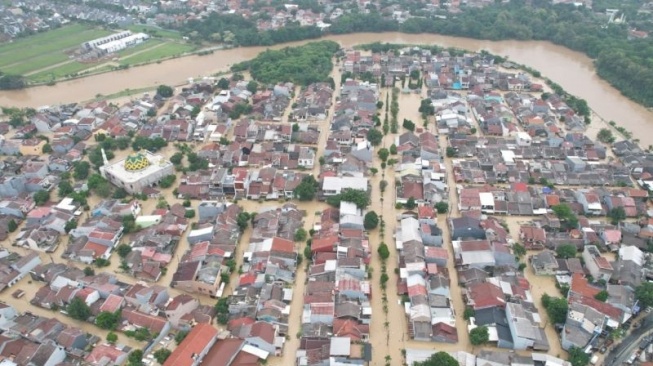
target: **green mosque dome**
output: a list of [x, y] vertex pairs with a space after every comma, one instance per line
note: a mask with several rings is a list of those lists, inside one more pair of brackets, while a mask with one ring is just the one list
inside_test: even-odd
[[142, 170], [148, 167], [151, 163], [144, 154], [140, 153], [136, 153], [128, 156], [124, 163], [124, 169], [127, 171], [137, 171]]

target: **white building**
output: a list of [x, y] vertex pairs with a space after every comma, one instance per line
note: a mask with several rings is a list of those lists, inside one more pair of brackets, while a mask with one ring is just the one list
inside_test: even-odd
[[173, 164], [162, 156], [153, 154], [146, 151], [131, 155], [124, 159], [110, 165], [104, 155], [104, 164], [100, 169], [101, 174], [113, 184], [124, 189], [131, 194], [142, 192], [145, 187], [152, 186], [157, 186], [164, 177], [174, 174]]
[[368, 190], [368, 179], [361, 177], [325, 177], [323, 181], [322, 188], [324, 196], [332, 196], [340, 194], [344, 190], [348, 189], [352, 189], [366, 191]]
[[101, 50], [107, 53], [111, 53], [119, 51], [131, 46], [141, 43], [149, 38], [149, 35], [142, 33], [133, 34], [130, 30], [118, 33], [86, 42], [84, 42], [81, 47], [87, 51], [97, 50], [95, 49]]

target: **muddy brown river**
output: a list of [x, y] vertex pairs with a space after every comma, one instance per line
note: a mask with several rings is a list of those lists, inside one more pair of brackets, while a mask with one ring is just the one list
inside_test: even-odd
[[[646, 133], [653, 118], [652, 112], [622, 96], [619, 92], [597, 76], [591, 60], [583, 54], [546, 42], [501, 41], [497, 42], [477, 40], [428, 34], [412, 35], [397, 33], [360, 33], [356, 34], [330, 36], [323, 38], [338, 42], [345, 47], [378, 41], [383, 42], [422, 44], [436, 44], [446, 47], [454, 47], [476, 51], [485, 50], [497, 55], [508, 56], [511, 61], [527, 65], [542, 72], [543, 75], [555, 81], [569, 92], [588, 101], [589, 105], [602, 117], [607, 120], [614, 120], [638, 137], [644, 146], [653, 145], [653, 134]], [[127, 89], [136, 89], [163, 84], [182, 84], [190, 77], [199, 77], [226, 70], [231, 64], [253, 58], [267, 47], [249, 47], [216, 51], [209, 56], [189, 56], [121, 71], [117, 71], [59, 83], [54, 86], [36, 87], [18, 91], [5, 91], [0, 93], [0, 106], [35, 107], [59, 103], [87, 100], [93, 98], [98, 94], [108, 95]], [[270, 48], [278, 48], [306, 43], [310, 41], [302, 41], [278, 45]]]

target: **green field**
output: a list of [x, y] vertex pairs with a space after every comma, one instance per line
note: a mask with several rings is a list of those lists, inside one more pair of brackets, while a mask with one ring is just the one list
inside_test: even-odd
[[155, 39], [150, 39], [138, 45], [123, 50], [118, 52], [117, 55], [121, 58], [126, 57], [138, 52], [149, 49], [158, 45], [164, 43], [164, 41]]
[[72, 74], [78, 73], [84, 70], [98, 66], [95, 64], [86, 64], [75, 61], [50, 69], [41, 72], [33, 74], [27, 77], [30, 81], [37, 82], [48, 82], [54, 79], [55, 80], [60, 79]]
[[49, 31], [16, 40], [13, 42], [0, 45], [0, 71], [21, 74], [27, 73], [33, 71], [58, 63], [68, 60], [68, 56], [63, 51], [69, 49], [79, 47], [82, 42], [111, 34], [111, 31], [92, 28], [88, 26], [79, 24], [73, 24]]
[[172, 30], [162, 29], [157, 27], [146, 25], [137, 25], [128, 26], [127, 29], [135, 33], [139, 33], [142, 32], [147, 34], [155, 38], [160, 38], [174, 40], [181, 40], [182, 36], [180, 32]]
[[121, 60], [120, 63], [124, 65], [134, 65], [146, 62], [153, 61], [173, 56], [177, 56], [190, 51], [194, 50], [195, 47], [192, 45], [169, 42], [161, 46]]

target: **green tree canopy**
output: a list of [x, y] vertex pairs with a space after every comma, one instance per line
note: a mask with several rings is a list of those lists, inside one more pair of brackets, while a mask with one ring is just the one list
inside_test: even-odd
[[622, 221], [626, 220], [626, 215], [625, 211], [623, 207], [619, 206], [620, 207], [615, 207], [611, 209], [608, 213], [608, 217], [610, 217], [613, 225], [616, 225]]
[[487, 343], [489, 340], [489, 332], [487, 327], [485, 326], [480, 326], [471, 330], [469, 334], [470, 343], [473, 345], [481, 345]]
[[390, 154], [387, 148], [382, 148], [380, 149], [379, 149], [377, 154], [382, 161], [382, 162], [386, 162]]
[[635, 291], [635, 295], [636, 299], [640, 302], [640, 306], [643, 308], [653, 306], [653, 283], [645, 281], [640, 284], [640, 285], [636, 287]]
[[573, 366], [585, 366], [589, 363], [590, 359], [590, 355], [584, 352], [583, 349], [576, 347], [571, 347], [568, 352], [569, 352], [569, 361], [572, 365]]
[[327, 197], [327, 203], [332, 206], [339, 207], [341, 201], [350, 202], [354, 203], [358, 208], [363, 209], [367, 207], [370, 202], [370, 198], [367, 192], [362, 190], [350, 189], [344, 189], [340, 194], [333, 196]]
[[378, 226], [379, 222], [379, 218], [375, 211], [369, 211], [365, 214], [364, 219], [364, 228], [367, 230], [372, 230], [376, 228]]
[[157, 87], [156, 94], [164, 98], [168, 98], [172, 96], [174, 92], [173, 88], [167, 85], [160, 85]]
[[300, 227], [300, 228], [297, 229], [294, 235], [294, 241], [297, 242], [302, 242], [306, 241], [308, 234], [305, 229]]
[[33, 196], [34, 203], [38, 206], [42, 206], [50, 200], [50, 192], [45, 190], [40, 190], [36, 192], [35, 192]]
[[550, 320], [552, 322], [555, 324], [561, 324], [565, 323], [567, 316], [568, 308], [568, 304], [565, 298], [552, 297], [547, 294], [544, 294], [541, 299], [542, 303], [546, 310]]
[[373, 129], [368, 130], [366, 137], [367, 139], [373, 146], [377, 146], [381, 144], [383, 137], [383, 133], [376, 129], [371, 128]]
[[159, 364], [163, 365], [167, 358], [171, 355], [172, 351], [166, 348], [161, 348], [156, 351], [153, 354], [154, 357]]
[[379, 246], [377, 250], [378, 253], [382, 260], [386, 260], [389, 256], [390, 254], [388, 246], [383, 241]]
[[308, 175], [303, 177], [301, 182], [296, 188], [293, 195], [301, 201], [312, 201], [315, 197], [316, 192], [319, 186], [319, 184], [316, 180], [312, 175]]
[[78, 320], [85, 321], [90, 317], [91, 313], [89, 306], [81, 299], [75, 296], [70, 302], [66, 308], [66, 313], [73, 318]]
[[91, 168], [89, 163], [85, 161], [78, 161], [73, 164], [74, 171], [73, 173], [73, 177], [77, 180], [83, 180], [87, 179], [88, 176]]
[[103, 311], [99, 313], [95, 320], [97, 326], [103, 329], [112, 330], [116, 329], [117, 325], [118, 325], [120, 320], [121, 314], [120, 310], [114, 312]]
[[564, 259], [572, 258], [576, 257], [577, 253], [577, 247], [571, 244], [561, 244], [563, 245], [559, 245], [556, 249], [556, 253], [559, 258], [566, 258]]
[[424, 361], [420, 362], [415, 362], [412, 366], [460, 366], [457, 360], [448, 353], [443, 351], [436, 352], [431, 357]]
[[142, 360], [143, 356], [143, 351], [138, 349], [133, 351], [128, 355], [127, 364], [127, 366], [142, 366], [143, 364]]

